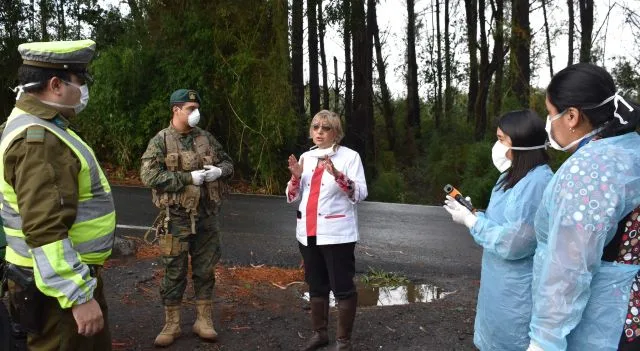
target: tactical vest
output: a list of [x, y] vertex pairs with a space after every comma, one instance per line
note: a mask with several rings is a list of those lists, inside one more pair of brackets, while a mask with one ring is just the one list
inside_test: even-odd
[[[0, 165], [0, 174], [4, 173], [4, 158], [7, 148], [16, 137], [30, 126], [37, 125], [45, 128], [57, 137], [69, 147], [80, 161], [81, 167], [78, 177], [78, 203], [75, 221], [68, 232], [68, 236], [73, 245], [73, 251], [65, 254], [79, 254], [82, 262], [89, 264], [102, 264], [110, 255], [114, 239], [114, 232], [116, 224], [114, 204], [109, 183], [106, 178], [96, 159], [92, 149], [78, 136], [70, 129], [65, 130], [48, 121], [26, 113], [15, 107], [0, 138], [0, 154], [2, 158]], [[1, 207], [1, 215], [8, 245], [5, 261], [21, 266], [32, 267], [33, 263], [31, 251], [25, 240], [17, 197], [14, 188], [0, 175]]]
[[[168, 171], [174, 172], [178, 171], [189, 172], [200, 169], [203, 169], [205, 165], [215, 165], [221, 161], [214, 151], [208, 139], [205, 135], [200, 135], [196, 136], [194, 141], [195, 147], [195, 151], [186, 149], [175, 134], [166, 130], [160, 132], [161, 136], [164, 140], [166, 149], [165, 164]], [[178, 205], [186, 209], [188, 213], [196, 214], [197, 212], [202, 191], [206, 191], [206, 196], [215, 211], [221, 204], [223, 185], [220, 180], [210, 182], [206, 182], [201, 186], [197, 186], [192, 184], [186, 185], [182, 191], [178, 192], [163, 192], [152, 188], [153, 202], [158, 208], [164, 209], [171, 206]]]

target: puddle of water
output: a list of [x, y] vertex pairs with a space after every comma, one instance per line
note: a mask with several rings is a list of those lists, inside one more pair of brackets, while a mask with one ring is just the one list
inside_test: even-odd
[[[426, 303], [441, 299], [456, 292], [446, 292], [436, 286], [428, 284], [410, 284], [394, 287], [377, 287], [361, 284], [357, 284], [358, 298], [358, 306], [362, 307], [373, 306], [385, 306], [402, 305], [414, 303]], [[335, 299], [332, 292], [330, 294], [330, 306], [335, 306]], [[309, 293], [305, 292], [302, 297], [304, 300], [309, 301]]]

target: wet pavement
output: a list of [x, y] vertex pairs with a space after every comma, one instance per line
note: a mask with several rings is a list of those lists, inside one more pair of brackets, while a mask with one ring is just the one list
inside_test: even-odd
[[[449, 214], [439, 206], [392, 204], [366, 201], [358, 205], [360, 239], [356, 249], [356, 271], [361, 274], [372, 268], [402, 273], [417, 283], [431, 283], [434, 277], [447, 278], [469, 276], [479, 280], [481, 250], [473, 241], [466, 228], [452, 222]], [[237, 265], [261, 264], [293, 267], [299, 265], [301, 259], [295, 237], [295, 213], [297, 204], [287, 204], [284, 197], [233, 194], [228, 197], [223, 206], [221, 221], [223, 262]], [[142, 236], [144, 230], [136, 229], [150, 227], [158, 212], [151, 203], [150, 190], [138, 187], [113, 187], [119, 228], [116, 232], [121, 236]]]

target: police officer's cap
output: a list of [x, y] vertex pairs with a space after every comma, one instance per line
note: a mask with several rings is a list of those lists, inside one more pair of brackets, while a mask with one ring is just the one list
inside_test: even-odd
[[199, 104], [201, 103], [200, 97], [197, 91], [189, 89], [178, 89], [171, 94], [170, 99], [170, 105], [172, 106], [176, 104], [190, 102], [195, 102]]
[[90, 79], [86, 71], [88, 63], [94, 55], [96, 43], [92, 40], [86, 39], [87, 40], [65, 41], [35, 42], [20, 44], [18, 50], [22, 57], [24, 65], [52, 69], [67, 70]]

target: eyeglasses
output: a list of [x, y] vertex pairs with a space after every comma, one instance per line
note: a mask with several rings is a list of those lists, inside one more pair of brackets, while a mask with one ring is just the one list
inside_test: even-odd
[[315, 123], [312, 127], [314, 131], [316, 131], [321, 128], [322, 130], [323, 131], [328, 132], [332, 130], [332, 127], [330, 126], [323, 126], [316, 124]]

